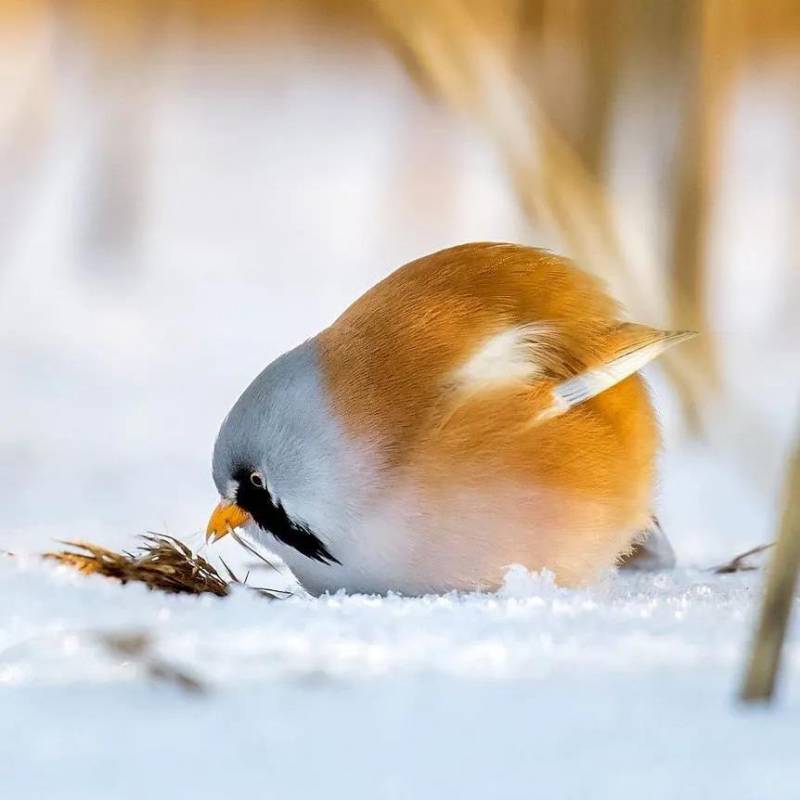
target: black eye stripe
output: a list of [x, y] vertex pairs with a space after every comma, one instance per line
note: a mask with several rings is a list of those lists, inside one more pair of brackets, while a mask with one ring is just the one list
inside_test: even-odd
[[234, 475], [234, 479], [238, 484], [236, 504], [249, 513], [261, 529], [272, 534], [276, 539], [293, 548], [307, 557], [325, 564], [342, 563], [330, 553], [325, 544], [304, 524], [291, 518], [277, 499], [273, 498], [270, 492], [264, 487], [256, 487], [250, 479], [254, 473], [250, 470], [239, 470]]

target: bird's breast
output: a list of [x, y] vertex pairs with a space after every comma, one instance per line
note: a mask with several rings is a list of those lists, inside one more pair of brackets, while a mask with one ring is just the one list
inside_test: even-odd
[[340, 591], [383, 594], [390, 592], [412, 595], [453, 591], [488, 591], [499, 588], [510, 565], [520, 564], [533, 571], [550, 569], [562, 584], [577, 585], [592, 579], [603, 569], [610, 568], [641, 522], [615, 504], [545, 486], [494, 481], [488, 475], [480, 487], [471, 482], [453, 483], [444, 491], [407, 483], [396, 488], [356, 521], [349, 532], [330, 545], [340, 564], [321, 564], [277, 542], [266, 543], [284, 560], [306, 590], [313, 594]]

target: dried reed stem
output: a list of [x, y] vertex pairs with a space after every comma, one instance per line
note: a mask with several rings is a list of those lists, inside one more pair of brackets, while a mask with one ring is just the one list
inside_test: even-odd
[[646, 291], [628, 264], [611, 205], [602, 186], [542, 110], [509, 55], [514, 50], [481, 13], [484, 7], [492, 8], [491, 4], [469, 3], [458, 0], [372, 0], [394, 42], [404, 52], [410, 54], [426, 83], [453, 106], [469, 114], [480, 124], [505, 163], [522, 208], [529, 219], [558, 235], [569, 254], [608, 283], [614, 295], [644, 318], [657, 319], [662, 307], [659, 298]]
[[756, 635], [751, 650], [748, 668], [740, 696], [746, 702], [769, 701], [773, 696], [786, 632], [795, 595], [800, 567], [800, 440], [789, 467], [785, 503], [779, 534], [771, 561], [767, 579], [766, 591]]
[[[672, 285], [672, 324], [709, 332], [708, 269], [706, 255], [709, 224], [719, 172], [718, 156], [727, 112], [727, 104], [736, 68], [740, 61], [745, 38], [742, 8], [722, 0], [706, 0], [690, 7], [689, 37], [695, 66], [690, 81], [678, 155], [678, 179], [670, 258], [670, 273]], [[698, 399], [719, 388], [720, 378], [713, 336], [701, 336], [676, 357], [676, 367], [682, 379], [676, 383], [688, 421], [696, 429], [700, 427]]]

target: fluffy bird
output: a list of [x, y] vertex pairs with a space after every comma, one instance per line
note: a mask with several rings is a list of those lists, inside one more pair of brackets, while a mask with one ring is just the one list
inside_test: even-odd
[[560, 585], [573, 586], [589, 582], [625, 557], [650, 533], [656, 553], [665, 545], [653, 528], [652, 511], [659, 433], [646, 385], [637, 370], [691, 333], [665, 332], [620, 320], [620, 309], [595, 280], [565, 259], [544, 250], [510, 244], [470, 243], [433, 253], [401, 267], [363, 295], [328, 328], [267, 366], [242, 394], [222, 424], [213, 453], [213, 478], [222, 499], [209, 520], [208, 537], [215, 540], [237, 526], [281, 556], [307, 591], [397, 592], [412, 595], [453, 590], [490, 590], [499, 586], [509, 564], [551, 570]]

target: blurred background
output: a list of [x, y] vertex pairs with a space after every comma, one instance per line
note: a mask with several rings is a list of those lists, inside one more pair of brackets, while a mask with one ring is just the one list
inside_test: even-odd
[[79, 537], [116, 547], [149, 528], [196, 542], [215, 499], [209, 456], [219, 423], [240, 391], [268, 361], [331, 322], [359, 294], [394, 268], [419, 255], [465, 240], [509, 240], [552, 247], [602, 277], [638, 322], [703, 332], [650, 373], [664, 426], [665, 450], [658, 512], [683, 564], [706, 565], [773, 538], [787, 454], [796, 438], [800, 397], [800, 8], [796, 0], [281, 0], [0, 0], [0, 548], [43, 550], [57, 538]]

